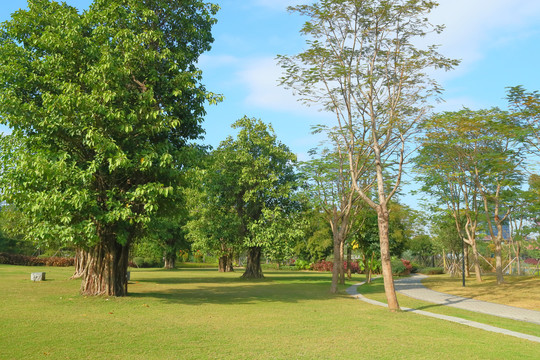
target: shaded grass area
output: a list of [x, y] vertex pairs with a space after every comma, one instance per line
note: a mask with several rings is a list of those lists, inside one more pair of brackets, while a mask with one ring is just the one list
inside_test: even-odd
[[[398, 293], [398, 299], [400, 306], [422, 310], [434, 313], [457, 317], [490, 325], [506, 329], [536, 336], [540, 337], [540, 326], [536, 324], [487, 315], [427, 302], [411, 298]], [[380, 278], [374, 280], [372, 284], [366, 284], [359, 287], [358, 291], [365, 296], [371, 299], [386, 303], [386, 298], [384, 292], [383, 280]], [[513, 296], [509, 294], [508, 296]]]
[[475, 299], [540, 311], [540, 277], [526, 276], [505, 276], [505, 284], [497, 285], [495, 275], [489, 275], [483, 276], [483, 280], [480, 284], [473, 279], [466, 279], [466, 287], [463, 287], [461, 278], [451, 277], [447, 275], [436, 275], [425, 279], [421, 282], [426, 286], [432, 290]]
[[132, 271], [129, 287], [130, 296], [124, 298], [84, 297], [78, 295], [80, 282], [68, 280], [73, 268], [38, 268], [47, 273], [47, 282], [30, 282], [30, 273], [37, 268], [0, 265], [0, 358], [5, 359], [228, 359], [326, 359], [343, 358], [366, 359], [454, 359], [458, 348], [461, 356], [471, 359], [534, 358], [540, 351], [540, 345], [526, 341], [408, 313], [391, 313], [385, 309], [360, 302], [345, 294], [345, 287], [364, 279], [358, 275], [336, 295], [329, 294], [331, 274], [304, 272], [267, 272], [265, 280], [247, 281], [239, 278], [241, 273], [219, 273], [214, 269], [183, 269], [172, 271], [153, 269], [136, 269]]

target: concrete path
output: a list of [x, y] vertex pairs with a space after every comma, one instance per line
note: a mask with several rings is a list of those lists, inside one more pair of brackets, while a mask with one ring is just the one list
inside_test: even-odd
[[[411, 312], [422, 315], [457, 323], [468, 326], [492, 332], [506, 335], [528, 340], [533, 342], [540, 343], [540, 337], [521, 333], [476, 322], [456, 317], [438, 314], [416, 309], [401, 307], [403, 311]], [[421, 292], [422, 287], [427, 290], [420, 282], [421, 278], [413, 280], [406, 279], [400, 279], [396, 285], [396, 289], [401, 286], [403, 289], [398, 291], [409, 290], [409, 293], [416, 293]], [[364, 302], [379, 306], [387, 307], [387, 304], [373, 300], [367, 298], [358, 292], [358, 288], [366, 282], [363, 282], [349, 287], [346, 291], [352, 296]], [[451, 301], [456, 299], [450, 299], [450, 303], [456, 303]], [[428, 290], [422, 293], [429, 294]], [[400, 282], [401, 280], [409, 280], [409, 281]], [[414, 288], [418, 289], [418, 292], [415, 292]], [[467, 310], [476, 311], [470, 308]], [[499, 307], [498, 311], [502, 311]], [[429, 300], [422, 299], [422, 300], [429, 301]], [[440, 293], [438, 294], [447, 295]], [[424, 296], [429, 297], [429, 295]], [[515, 309], [517, 308], [509, 307]]]
[[424, 275], [414, 274], [409, 277], [396, 280], [395, 285], [396, 291], [407, 296], [420, 300], [471, 311], [516, 320], [534, 323], [540, 325], [540, 311], [536, 311], [482, 301], [472, 299], [453, 295], [446, 294], [428, 289], [421, 282], [422, 279], [428, 277]]

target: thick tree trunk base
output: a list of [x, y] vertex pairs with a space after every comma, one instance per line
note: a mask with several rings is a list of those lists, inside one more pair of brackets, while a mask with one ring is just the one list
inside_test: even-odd
[[224, 255], [219, 258], [219, 263], [218, 268], [219, 272], [234, 272], [232, 258], [233, 257], [228, 255]]
[[112, 296], [126, 296], [128, 283], [127, 278], [127, 274], [129, 247], [128, 245], [120, 245], [113, 238], [108, 241], [102, 241], [93, 248], [88, 250], [88, 255], [87, 259], [88, 263], [87, 270], [84, 274], [80, 291], [82, 295], [95, 296], [99, 295]]
[[70, 277], [70, 280], [83, 278], [88, 270], [88, 256], [89, 256], [88, 252], [81, 248], [77, 248], [75, 258], [75, 270], [74, 274]]
[[164, 266], [165, 269], [170, 270], [175, 269], [176, 263], [176, 258], [174, 257], [165, 257]]
[[248, 251], [246, 268], [244, 273], [241, 277], [245, 279], [257, 279], [264, 278], [260, 262], [261, 260], [261, 247], [251, 247]]

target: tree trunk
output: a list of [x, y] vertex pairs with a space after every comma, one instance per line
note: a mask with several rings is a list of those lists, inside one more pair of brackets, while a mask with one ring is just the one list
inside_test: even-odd
[[350, 244], [347, 248], [347, 274], [348, 280], [351, 280], [352, 274], [351, 263], [352, 265], [352, 250]]
[[164, 268], [170, 270], [175, 268], [176, 264], [176, 253], [171, 253], [173, 254], [167, 253], [164, 258]]
[[400, 310], [395, 290], [391, 265], [391, 260], [389, 244], [389, 213], [386, 204], [382, 204], [377, 208], [379, 235], [380, 241], [381, 261], [385, 292], [389, 310], [394, 312]]
[[249, 279], [253, 279], [264, 278], [260, 262], [261, 258], [261, 247], [251, 247], [248, 251], [246, 268], [242, 278]]
[[339, 269], [343, 267], [340, 255], [341, 242], [340, 240], [339, 231], [336, 229], [333, 233], [333, 240], [334, 244], [333, 253], [334, 255], [332, 273], [332, 279], [330, 292], [334, 294], [338, 292], [338, 285], [340, 272]]
[[[478, 252], [477, 250], [476, 243], [474, 240], [472, 243], [473, 256], [474, 260], [475, 273], [476, 281], [478, 282], [482, 282], [481, 270], [480, 268]], [[465, 257], [468, 258], [468, 256]], [[465, 268], [468, 269], [468, 268], [469, 267]]]
[[76, 250], [75, 259], [75, 271], [73, 275], [72, 275], [70, 279], [78, 279], [83, 277], [87, 270], [88, 262], [88, 258], [89, 254], [82, 248], [78, 247]]
[[464, 246], [464, 257], [463, 261], [465, 262], [465, 277], [470, 277], [470, 273], [469, 254], [469, 246], [470, 245], [466, 244]]
[[517, 267], [517, 274], [518, 276], [522, 275], [521, 267], [520, 256], [520, 245], [518, 242], [516, 249]]
[[221, 272], [227, 272], [228, 255], [221, 255], [223, 256], [219, 257], [218, 266], [218, 271]]
[[496, 225], [498, 231], [497, 235], [493, 240], [495, 248], [496, 275], [497, 283], [499, 285], [504, 283], [503, 269], [502, 258], [502, 241], [503, 231], [501, 222], [497, 221]]
[[88, 263], [87, 270], [83, 277], [81, 288], [81, 294], [86, 295], [126, 296], [128, 283], [127, 279], [127, 275], [129, 248], [129, 244], [123, 245], [117, 243], [115, 237], [111, 235], [89, 250], [87, 259]]
[[343, 285], [345, 284], [345, 280], [344, 261], [344, 239], [340, 239], [340, 247], [339, 254], [341, 266], [339, 268], [339, 282], [342, 286]]

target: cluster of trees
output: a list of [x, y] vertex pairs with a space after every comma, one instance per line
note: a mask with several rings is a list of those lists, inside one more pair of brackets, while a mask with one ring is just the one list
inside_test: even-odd
[[[179, 250], [189, 247], [218, 255], [220, 271], [232, 271], [234, 260], [242, 253], [248, 254], [244, 278], [262, 278], [261, 257], [279, 262], [294, 256], [313, 261], [335, 254], [331, 290], [336, 293], [339, 281], [344, 281], [345, 248], [359, 250], [367, 273], [379, 257], [389, 309], [399, 309], [392, 278], [391, 256], [403, 253], [417, 214], [398, 202], [405, 164], [420, 144], [414, 162], [424, 189], [437, 203], [433, 207], [438, 216], [434, 233], [445, 248], [457, 254], [461, 238], [471, 247], [475, 266], [479, 266], [476, 236], [483, 225], [493, 240], [498, 280], [503, 282], [501, 250], [504, 223], [513, 222], [520, 231], [533, 216], [532, 205], [538, 204], [539, 180], [533, 176], [529, 193], [522, 191], [527, 156], [540, 153], [540, 97], [519, 87], [509, 89], [510, 110], [468, 110], [431, 115], [428, 100], [441, 92], [440, 86], [426, 72], [430, 68], [450, 70], [459, 62], [440, 55], [436, 46], [416, 47], [427, 33], [443, 31], [426, 18], [437, 2], [420, 0], [325, 0], [288, 9], [309, 18], [300, 32], [306, 37], [307, 50], [293, 56], [278, 56], [284, 72], [280, 85], [294, 89], [302, 101], [334, 114], [337, 122], [314, 127], [328, 139], [312, 152], [311, 160], [298, 164], [294, 154], [277, 139], [271, 127], [260, 120], [245, 117], [232, 124], [239, 134], [227, 138], [214, 151], [196, 143], [203, 135], [204, 106], [218, 102], [220, 97], [208, 91], [196, 66], [199, 56], [210, 48], [217, 6], [203, 1], [129, 0], [96, 0], [83, 14], [67, 4], [46, 0], [35, 0], [0, 27], [0, 122], [9, 125], [13, 132], [0, 138], [1, 171], [0, 188], [5, 205], [1, 219], [4, 229], [12, 229], [10, 214], [16, 214], [19, 227], [24, 229], [24, 239], [50, 246], [73, 245], [77, 250], [77, 275], [83, 278], [81, 293], [123, 296], [127, 293], [127, 265], [131, 250], [161, 252], [167, 268], [174, 268]], [[432, 243], [418, 231], [409, 246], [419, 256], [428, 256]]]

